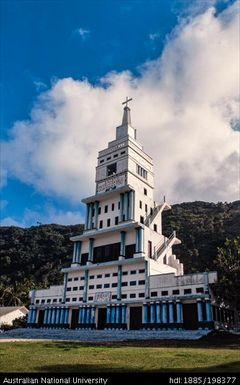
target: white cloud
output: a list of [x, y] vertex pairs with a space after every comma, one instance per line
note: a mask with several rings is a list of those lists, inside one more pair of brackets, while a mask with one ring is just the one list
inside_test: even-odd
[[84, 29], [80, 27], [81, 28], [76, 29], [76, 33], [83, 39], [81, 40], [87, 40], [85, 39], [89, 36], [90, 32], [89, 30]]
[[9, 226], [28, 227], [33, 225], [42, 224], [51, 224], [51, 223], [68, 225], [73, 224], [83, 223], [84, 219], [82, 215], [79, 211], [75, 211], [67, 210], [69, 211], [57, 210], [53, 205], [45, 205], [44, 207], [40, 208], [34, 210], [26, 208], [24, 212], [23, 217], [21, 221], [19, 221], [14, 218], [10, 217], [6, 217], [1, 220], [1, 226]]
[[8, 201], [6, 200], [2, 200], [1, 198], [0, 203], [0, 209], [2, 210], [8, 205]]
[[159, 36], [159, 33], [150, 33], [149, 35], [149, 39], [153, 41], [159, 38], [160, 34]]
[[237, 2], [216, 17], [212, 8], [180, 25], [171, 35], [166, 44], [161, 57], [142, 66], [140, 76], [134, 77], [130, 72], [108, 73], [98, 86], [94, 86], [86, 81], [77, 81], [70, 78], [56, 80], [50, 90], [41, 94], [34, 107], [29, 120], [16, 122], [11, 131], [11, 139], [3, 145], [5, 166], [10, 176], [13, 175], [26, 183], [34, 185], [36, 189], [43, 193], [60, 196], [78, 202], [84, 196], [94, 193], [94, 176], [97, 152], [106, 147], [108, 141], [113, 140], [115, 135], [114, 127], [121, 123], [121, 101], [128, 95], [133, 97], [132, 108], [132, 123], [138, 131], [138, 138], [144, 145], [146, 151], [153, 156], [155, 165], [155, 182], [157, 189], [157, 201], [164, 193], [171, 202], [194, 200], [227, 201], [239, 199], [237, 182], [238, 172], [238, 132], [231, 127], [232, 122], [238, 119], [238, 92], [239, 66], [237, 53], [239, 49], [238, 35]]

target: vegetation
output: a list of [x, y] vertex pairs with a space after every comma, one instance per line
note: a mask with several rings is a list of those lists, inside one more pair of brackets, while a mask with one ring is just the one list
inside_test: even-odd
[[[240, 233], [240, 200], [232, 203], [219, 203], [195, 202], [172, 205], [172, 210], [164, 212], [163, 219], [163, 234], [170, 235], [174, 229], [183, 243], [174, 249], [175, 254], [184, 263], [185, 273], [215, 270], [219, 271], [220, 284], [216, 286], [219, 297], [230, 299], [232, 303], [240, 305], [236, 294], [240, 292], [235, 289], [236, 298], [231, 297], [232, 289], [237, 287], [236, 283], [239, 272], [239, 241], [238, 237]], [[0, 263], [1, 267], [0, 278], [0, 305], [10, 306], [11, 305], [28, 304], [28, 293], [30, 289], [48, 287], [52, 284], [58, 284], [62, 282], [61, 268], [70, 265], [72, 257], [72, 244], [69, 240], [70, 236], [80, 234], [83, 230], [83, 225], [67, 226], [53, 224], [36, 226], [26, 229], [15, 227], [1, 227], [0, 254]], [[234, 274], [231, 269], [233, 258], [234, 260]], [[231, 247], [232, 252], [227, 251]], [[227, 238], [229, 243], [225, 244]], [[232, 249], [234, 245], [236, 252]]]
[[80, 373], [87, 372], [127, 372], [131, 371], [138, 372], [185, 371], [189, 372], [193, 371], [202, 372], [237, 372], [240, 368], [238, 345], [236, 341], [228, 343], [222, 343], [218, 346], [210, 342], [202, 341], [176, 342], [172, 341], [134, 342], [125, 342], [98, 344], [87, 344], [72, 342], [68, 343], [64, 342], [39, 342], [17, 342], [9, 343], [1, 342], [0, 363], [1, 361], [0, 371], [7, 372], [76, 372]]

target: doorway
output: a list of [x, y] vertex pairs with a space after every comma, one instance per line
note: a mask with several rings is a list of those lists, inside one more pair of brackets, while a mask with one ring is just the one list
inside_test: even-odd
[[78, 309], [74, 309], [72, 310], [71, 325], [71, 329], [75, 329], [77, 327], [78, 323], [79, 310]]
[[106, 313], [107, 309], [105, 308], [98, 308], [98, 326], [97, 328], [102, 330], [103, 329], [105, 328], [106, 322]]
[[138, 307], [130, 307], [130, 330], [137, 330], [141, 328], [142, 324], [142, 307], [140, 306], [136, 306]]
[[40, 328], [43, 324], [44, 316], [44, 310], [40, 310], [39, 312], [38, 321], [38, 326], [40, 326]]
[[197, 308], [197, 307], [196, 303], [193, 303], [189, 304], [183, 304], [183, 327], [186, 329], [190, 330], [197, 329], [198, 327]]

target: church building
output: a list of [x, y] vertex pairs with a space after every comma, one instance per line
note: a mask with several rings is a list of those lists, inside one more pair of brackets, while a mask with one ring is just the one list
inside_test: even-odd
[[[116, 137], [98, 155], [96, 171], [96, 189], [94, 194], [82, 200], [86, 207], [85, 229], [82, 234], [73, 236], [71, 240], [73, 244], [73, 253], [71, 266], [62, 270], [64, 277], [62, 286], [52, 286], [48, 289], [33, 290], [30, 292], [31, 302], [28, 318], [28, 326], [33, 327], [85, 329], [87, 328], [106, 329], [183, 329], [214, 328], [222, 319], [221, 309], [215, 304], [210, 285], [217, 280], [217, 272], [207, 272], [184, 275], [183, 265], [176, 257], [173, 250], [181, 242], [174, 230], [169, 238], [162, 233], [162, 212], [172, 208], [165, 200], [157, 204], [154, 197], [154, 171], [152, 158], [144, 151], [143, 147], [137, 140], [136, 129], [132, 126], [130, 111], [128, 104], [131, 99], [127, 99], [124, 103], [122, 123], [116, 129]], [[233, 313], [229, 311], [227, 315], [229, 323], [233, 323]]]

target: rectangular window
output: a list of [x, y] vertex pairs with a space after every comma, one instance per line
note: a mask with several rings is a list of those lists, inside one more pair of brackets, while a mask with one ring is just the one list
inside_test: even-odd
[[143, 168], [141, 166], [137, 165], [137, 170], [136, 170], [138, 174], [139, 175], [145, 179], [147, 179], [147, 171]]
[[138, 296], [140, 298], [144, 298], [145, 294], [143, 293], [139, 293]]
[[111, 155], [110, 157], [107, 157], [106, 159], [107, 161], [111, 159]]
[[36, 304], [39, 304], [40, 300], [37, 299], [36, 302]]
[[127, 298], [127, 294], [122, 294], [122, 299], [126, 299]]
[[128, 285], [128, 282], [122, 282], [122, 285], [123, 287]]
[[51, 299], [47, 299], [47, 303], [51, 303]]
[[76, 302], [77, 300], [77, 298], [75, 297], [71, 299], [73, 300], [71, 301]]
[[140, 285], [145, 285], [145, 280], [139, 280], [138, 283]]
[[97, 284], [96, 287], [96, 289], [101, 289], [102, 288], [102, 284]]
[[121, 155], [125, 154], [127, 152], [125, 151], [121, 151], [120, 154]]
[[172, 293], [174, 295], [179, 295], [180, 291], [178, 290], [173, 290]]
[[203, 293], [204, 291], [203, 287], [198, 287], [200, 288], [196, 288], [196, 293]]
[[68, 292], [71, 291], [71, 287], [68, 287], [67, 290]]
[[89, 285], [89, 290], [94, 289], [94, 285]]
[[136, 274], [136, 270], [131, 270], [130, 273], [132, 275]]
[[123, 271], [122, 274], [123, 276], [128, 275], [128, 271]]
[[90, 275], [89, 278], [90, 279], [94, 279], [94, 275]]
[[140, 216], [140, 223], [144, 224], [144, 217], [142, 216]]
[[93, 296], [89, 296], [88, 299], [90, 301], [94, 300], [93, 299]]
[[100, 160], [99, 164], [100, 163], [101, 165], [104, 161], [104, 160], [105, 159]]
[[75, 276], [74, 281], [78, 281], [78, 277], [76, 277]]
[[117, 295], [112, 295], [112, 298], [113, 300], [117, 299]]
[[144, 195], [147, 195], [147, 190], [148, 189], [144, 188]]
[[167, 296], [168, 295], [168, 291], [162, 291], [161, 294], [163, 296]]
[[84, 286], [79, 286], [79, 290], [84, 290]]
[[139, 201], [139, 208], [142, 209], [142, 201]]
[[97, 279], [98, 279], [102, 278], [102, 274], [98, 274], [100, 275], [97, 275]]
[[155, 291], [153, 292], [151, 292], [151, 297], [157, 297], [158, 293]]
[[79, 297], [79, 301], [83, 301], [83, 297]]
[[146, 203], [145, 206], [145, 212], [147, 212], [148, 208]]
[[119, 221], [118, 215], [116, 218], [115, 216], [115, 225], [118, 225]]
[[85, 277], [83, 276], [79, 279], [81, 280], [85, 280]]
[[114, 154], [113, 157], [113, 158], [117, 158], [118, 156], [118, 154]]
[[120, 210], [120, 200], [118, 203], [118, 210]]
[[115, 207], [114, 203], [112, 203], [112, 211], [114, 211], [114, 207]]
[[112, 286], [113, 287], [117, 287], [117, 283], [112, 283], [111, 287]]
[[114, 163], [107, 166], [107, 176], [115, 175], [117, 171], [117, 163]]
[[73, 291], [77, 291], [78, 289], [78, 287], [73, 287]]
[[184, 289], [184, 294], [191, 294], [192, 292], [192, 290], [190, 289]]
[[154, 231], [157, 232], [157, 224], [154, 224]]
[[118, 273], [113, 273], [112, 275], [113, 277], [118, 276]]
[[131, 293], [133, 294], [130, 294], [130, 298], [136, 298], [136, 294], [135, 293]]
[[109, 212], [108, 211], [108, 205], [105, 205], [104, 210], [105, 213]]
[[108, 277], [110, 277], [110, 273], [109, 273], [105, 274], [106, 279]]
[[66, 302], [70, 302], [70, 298], [68, 298], [67, 297]]
[[72, 280], [72, 278], [68, 278], [68, 282], [71, 282]]
[[103, 220], [100, 220], [99, 225], [100, 230], [102, 227], [103, 229]]
[[136, 281], [130, 281], [130, 286], [135, 286], [136, 285]]
[[108, 284], [107, 282], [105, 285], [104, 283], [104, 288], [109, 288], [110, 286], [109, 282]]
[[109, 217], [107, 220], [107, 227], [110, 227], [111, 223], [111, 221]]
[[99, 207], [98, 209], [98, 213], [100, 216], [101, 212], [101, 207]]
[[144, 273], [145, 273], [145, 269], [139, 269], [139, 274]]

